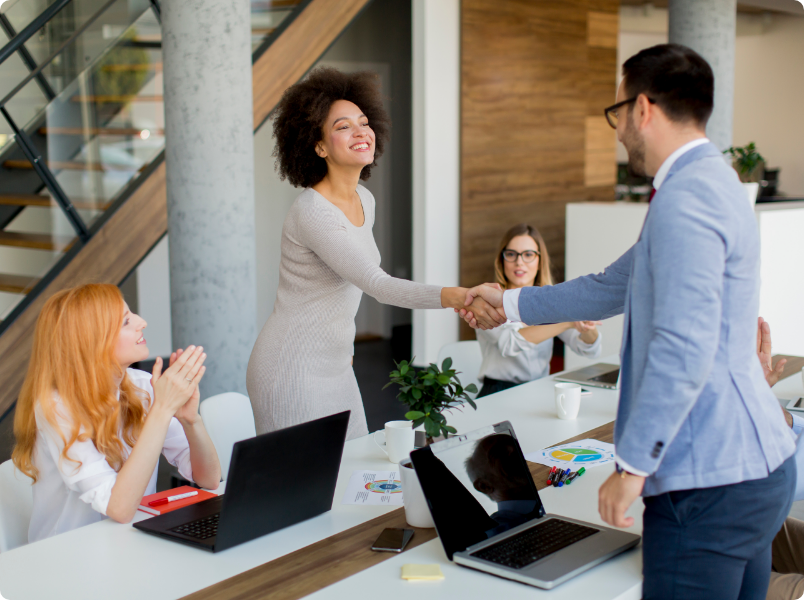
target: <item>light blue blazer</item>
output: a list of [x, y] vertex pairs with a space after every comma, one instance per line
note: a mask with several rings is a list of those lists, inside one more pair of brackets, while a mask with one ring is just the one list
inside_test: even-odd
[[652, 201], [638, 242], [602, 273], [582, 277], [554, 286], [523, 288], [519, 298], [520, 318], [528, 324], [604, 319], [624, 313], [619, 403], [614, 436], [617, 455], [632, 467], [650, 473], [642, 495], [651, 496], [674, 490], [714, 487], [765, 477], [795, 452], [795, 439], [763, 374], [755, 352], [760, 283], [760, 246], [756, 219], [737, 176], [711, 142], [693, 148], [678, 158]]

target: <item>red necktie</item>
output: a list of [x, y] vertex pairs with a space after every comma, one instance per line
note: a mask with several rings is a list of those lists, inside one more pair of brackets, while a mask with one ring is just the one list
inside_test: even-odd
[[652, 188], [651, 192], [650, 193], [648, 202], [650, 203], [655, 195], [657, 191], [655, 188]]

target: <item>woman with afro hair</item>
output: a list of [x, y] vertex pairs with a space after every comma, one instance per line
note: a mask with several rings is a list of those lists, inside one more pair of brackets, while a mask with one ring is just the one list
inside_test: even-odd
[[[348, 440], [368, 433], [362, 401], [352, 367], [355, 318], [363, 292], [383, 303], [413, 309], [463, 308], [467, 290], [422, 284], [391, 277], [379, 267], [381, 258], [372, 233], [375, 216], [375, 199], [358, 181], [367, 179], [389, 140], [390, 120], [385, 111], [376, 75], [368, 72], [346, 74], [331, 68], [319, 68], [285, 92], [275, 112], [273, 131], [276, 142], [274, 156], [280, 177], [303, 189], [290, 208], [282, 229], [279, 285], [274, 310], [257, 339], [248, 364], [247, 383], [258, 434], [302, 423], [350, 409]], [[505, 320], [489, 306], [476, 306], [487, 324], [500, 324]]]

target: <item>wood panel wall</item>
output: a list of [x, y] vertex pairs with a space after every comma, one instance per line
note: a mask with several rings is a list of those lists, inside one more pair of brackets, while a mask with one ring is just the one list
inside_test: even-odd
[[[493, 261], [501, 237], [508, 228], [520, 222], [530, 223], [542, 232], [553, 262], [553, 274], [558, 281], [563, 280], [564, 260], [565, 205], [569, 202], [614, 199], [613, 187], [616, 181], [615, 132], [606, 124], [602, 109], [614, 103], [616, 92], [616, 58], [619, 0], [462, 0], [461, 209], [461, 285], [469, 286], [493, 279]], [[464, 329], [463, 338], [473, 339], [472, 332]]]

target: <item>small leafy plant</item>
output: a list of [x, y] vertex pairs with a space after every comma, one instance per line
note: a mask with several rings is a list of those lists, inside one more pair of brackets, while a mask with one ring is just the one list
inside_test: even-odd
[[764, 163], [764, 158], [758, 153], [754, 141], [743, 147], [731, 147], [724, 151], [724, 154], [731, 156], [733, 164], [740, 175], [742, 180], [752, 175], [757, 168]]
[[413, 429], [423, 424], [429, 441], [440, 435], [446, 436], [457, 431], [454, 427], [447, 425], [447, 419], [442, 412], [453, 409], [461, 410], [464, 401], [476, 410], [476, 404], [466, 393], [477, 393], [477, 387], [473, 384], [463, 387], [457, 376], [458, 372], [452, 369], [452, 359], [448, 357], [443, 361], [440, 371], [436, 364], [432, 363], [426, 368], [417, 370], [411, 364], [415, 358], [408, 361], [395, 362], [397, 369], [390, 373], [390, 381], [383, 389], [395, 384], [400, 386], [397, 397], [400, 401], [409, 406], [410, 410], [405, 415], [406, 419], [413, 421]]

